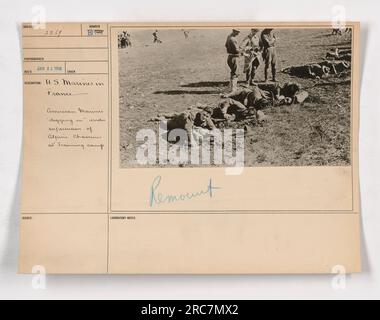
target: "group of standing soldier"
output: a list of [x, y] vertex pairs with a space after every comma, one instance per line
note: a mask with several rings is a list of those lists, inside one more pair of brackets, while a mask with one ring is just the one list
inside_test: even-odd
[[271, 68], [272, 76], [272, 81], [276, 82], [276, 68], [277, 64], [276, 41], [276, 37], [272, 29], [264, 29], [259, 36], [259, 29], [252, 28], [249, 34], [239, 43], [238, 37], [240, 34], [240, 29], [233, 29], [231, 34], [227, 38], [225, 46], [226, 46], [228, 56], [227, 63], [230, 69], [230, 85], [231, 91], [235, 91], [237, 89], [238, 75], [238, 61], [240, 57], [244, 56], [244, 72], [246, 76], [246, 81], [248, 85], [254, 84], [257, 69], [260, 64], [260, 55], [261, 55], [265, 65], [264, 73], [265, 77], [265, 82], [268, 82], [268, 77], [269, 71]]
[[118, 35], [118, 47], [121, 48], [132, 47], [132, 43], [130, 34], [126, 31], [124, 31]]
[[[230, 69], [230, 87], [231, 91], [235, 91], [237, 89], [238, 77], [238, 62], [240, 57], [244, 57], [244, 70], [247, 85], [253, 85], [255, 81], [256, 72], [260, 64], [261, 56], [265, 66], [264, 70], [265, 82], [268, 82], [268, 76], [270, 69], [272, 74], [272, 81], [276, 82], [277, 63], [276, 42], [277, 40], [273, 30], [268, 28], [261, 31], [258, 29], [252, 28], [247, 36], [239, 43], [238, 37], [241, 33], [239, 29], [233, 29], [231, 34], [229, 34], [225, 44], [228, 56], [227, 63]], [[132, 46], [131, 38], [130, 34], [124, 31], [119, 36], [119, 48], [124, 48], [128, 46]], [[159, 31], [155, 30], [152, 35], [153, 37], [153, 43], [162, 43], [159, 35]], [[182, 29], [186, 40], [189, 38], [189, 30]]]

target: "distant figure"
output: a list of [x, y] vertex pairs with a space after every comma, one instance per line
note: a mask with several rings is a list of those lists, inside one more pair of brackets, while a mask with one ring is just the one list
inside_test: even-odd
[[332, 35], [342, 35], [342, 29], [340, 28], [333, 28], [332, 31]]
[[347, 27], [345, 30], [345, 33], [349, 33], [352, 34], [352, 28]]
[[118, 34], [118, 48], [121, 48], [122, 42], [122, 35], [120, 34]]
[[246, 75], [246, 79], [247, 85], [253, 85], [256, 71], [260, 64], [259, 55], [261, 50], [260, 45], [260, 39], [258, 35], [258, 29], [252, 29], [248, 36], [243, 39], [241, 46], [243, 48], [244, 62], [244, 71]]
[[352, 32], [352, 28], [346, 27], [347, 28], [340, 27], [342, 28], [333, 28], [332, 31], [332, 35], [339, 35], [339, 36], [343, 35], [343, 29], [345, 33], [350, 33]]
[[153, 43], [159, 43], [159, 44], [163, 42], [159, 39], [158, 30], [155, 30], [155, 32], [153, 32]]
[[118, 47], [121, 48], [125, 48], [129, 46], [131, 47], [132, 46], [130, 34], [125, 31], [122, 32], [122, 33], [118, 35]]
[[278, 81], [276, 79], [277, 56], [276, 47], [275, 49], [276, 41], [276, 37], [273, 31], [273, 29], [264, 29], [261, 34], [261, 43], [263, 50], [263, 54], [262, 54], [264, 62], [265, 62], [265, 82], [269, 81], [268, 80], [268, 75], [269, 69], [271, 66], [272, 76], [272, 81], [274, 82]]
[[128, 46], [132, 47], [131, 37], [129, 33], [126, 31], [124, 31], [123, 34], [123, 36], [125, 40], [125, 46]]
[[188, 39], [189, 37], [189, 30], [183, 30], [184, 35], [185, 39]]
[[238, 59], [241, 54], [241, 51], [239, 47], [237, 37], [240, 33], [240, 30], [236, 29], [233, 29], [231, 34], [228, 35], [225, 45], [228, 54], [227, 63], [230, 69], [230, 88], [233, 93], [237, 88], [238, 78], [237, 70], [238, 66]]

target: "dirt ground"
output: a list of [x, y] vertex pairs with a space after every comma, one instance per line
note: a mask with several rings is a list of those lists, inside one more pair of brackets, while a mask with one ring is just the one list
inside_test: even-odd
[[[181, 112], [198, 103], [216, 106], [220, 100], [220, 94], [228, 92], [229, 69], [226, 63], [227, 56], [224, 45], [230, 29], [204, 30], [190, 30], [190, 38], [186, 40], [181, 30], [160, 30], [161, 44], [153, 44], [152, 30], [128, 30], [131, 35], [133, 47], [119, 50], [120, 120], [120, 167], [135, 167], [136, 145], [136, 132], [143, 128], [157, 129], [157, 124], [148, 120], [159, 115]], [[268, 117], [268, 122], [263, 125], [252, 126], [252, 133], [245, 141], [245, 166], [293, 166], [346, 165], [350, 164], [350, 115], [351, 81], [350, 77], [331, 78], [322, 80], [297, 78], [278, 72], [278, 82], [297, 81], [309, 94], [309, 98], [302, 104], [266, 108], [264, 112]], [[284, 67], [322, 61], [327, 52], [338, 47], [351, 46], [351, 37], [348, 33], [341, 36], [331, 35], [331, 29], [286, 29], [276, 30], [279, 61], [279, 70]], [[263, 63], [257, 72], [257, 79], [263, 81]], [[239, 81], [246, 80], [242, 73], [243, 58], [241, 60]], [[249, 31], [243, 29], [240, 38], [241, 40]]]

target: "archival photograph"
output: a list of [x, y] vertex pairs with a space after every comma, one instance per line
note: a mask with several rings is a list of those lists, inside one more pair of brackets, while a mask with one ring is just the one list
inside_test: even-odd
[[257, 28], [253, 26], [241, 28], [216, 27], [212, 28], [132, 28], [121, 30], [118, 34], [118, 50], [120, 150], [120, 168], [165, 166], [178, 167], [232, 166], [238, 164], [249, 167], [264, 166], [346, 166], [351, 164], [350, 138], [352, 75], [352, 28]]

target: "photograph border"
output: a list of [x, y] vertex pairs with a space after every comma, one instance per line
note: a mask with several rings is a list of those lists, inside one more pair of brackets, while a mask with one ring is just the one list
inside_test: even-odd
[[[359, 200], [357, 187], [358, 175], [358, 149], [357, 151], [358, 139], [359, 105], [359, 79], [360, 81], [359, 67], [360, 39], [359, 41], [360, 22], [346, 22], [345, 27], [352, 28], [352, 45], [351, 90], [350, 129], [350, 165], [344, 166], [280, 166], [276, 165], [272, 166], [260, 166], [260, 168], [278, 168], [297, 167], [301, 168], [328, 167], [336, 168], [351, 167], [351, 193], [352, 205], [351, 210], [306, 210], [302, 209], [296, 210], [257, 210], [253, 209], [241, 210], [199, 210], [195, 209], [183, 210], [174, 209], [172, 210], [117, 210], [112, 209], [112, 179], [113, 169], [112, 162], [114, 158], [114, 148], [113, 131], [112, 127], [114, 119], [113, 111], [116, 107], [113, 100], [113, 90], [120, 90], [119, 83], [113, 83], [115, 64], [112, 63], [113, 51], [113, 47], [117, 41], [117, 34], [115, 31], [123, 28], [134, 29], [150, 29], [154, 28], [167, 29], [196, 28], [202, 29], [219, 28], [228, 28], [239, 27], [243, 28], [256, 27], [260, 28], [271, 27], [280, 29], [299, 28], [315, 29], [326, 28], [333, 28], [332, 24], [327, 22], [244, 22], [240, 23], [206, 22], [191, 23], [187, 22], [153, 23], [140, 23], [114, 23], [109, 26], [109, 49], [110, 55], [109, 59], [111, 67], [109, 71], [110, 91], [110, 133], [109, 190], [109, 197], [110, 213], [119, 214], [140, 214], [155, 214], [159, 213], [168, 214], [231, 214], [235, 213], [252, 214], [271, 214], [282, 213], [301, 214], [305, 213], [316, 214], [359, 214], [359, 209], [358, 205]], [[119, 167], [118, 170], [153, 170], [157, 167], [147, 167], [137, 168]], [[164, 167], [159, 169], [165, 170], [176, 169], [172, 167]], [[212, 165], [207, 167], [199, 167], [206, 170], [212, 168]], [[117, 152], [119, 161], [120, 162], [119, 154]], [[196, 168], [186, 168], [190, 170]]]

